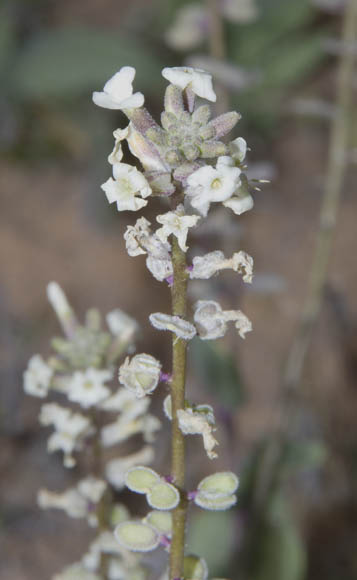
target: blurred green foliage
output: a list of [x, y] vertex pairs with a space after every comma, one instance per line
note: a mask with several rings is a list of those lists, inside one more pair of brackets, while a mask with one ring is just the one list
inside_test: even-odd
[[218, 512], [208, 512], [200, 511], [191, 518], [189, 529], [188, 544], [192, 553], [198, 554], [206, 560], [210, 572], [210, 576], [225, 574], [231, 558], [232, 548], [235, 543], [235, 519], [236, 515], [234, 511]]
[[235, 359], [232, 354], [224, 349], [221, 345], [204, 341], [195, 338], [191, 343], [190, 352], [189, 350], [190, 363], [195, 370], [196, 375], [198, 379], [207, 389], [211, 394], [215, 396], [220, 403], [228, 408], [233, 409], [239, 405], [243, 400], [243, 384], [237, 366]]
[[44, 100], [53, 98], [60, 99], [70, 99], [84, 94], [88, 101], [94, 88], [100, 91], [105, 81], [121, 67], [129, 63], [137, 69], [138, 81], [142, 90], [152, 94], [157, 84], [153, 79], [159, 79], [164, 63], [160, 56], [145, 46], [135, 35], [126, 35], [120, 32], [103, 31], [90, 28], [72, 26], [43, 32], [30, 39], [23, 50], [17, 55], [13, 74], [10, 78], [15, 90], [22, 98]]

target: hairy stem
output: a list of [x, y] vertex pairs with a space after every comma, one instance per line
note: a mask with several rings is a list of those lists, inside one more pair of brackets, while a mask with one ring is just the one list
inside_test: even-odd
[[[187, 508], [187, 499], [184, 487], [185, 483], [185, 445], [184, 436], [179, 428], [177, 416], [177, 411], [184, 408], [185, 396], [186, 362], [187, 341], [179, 339], [173, 334], [173, 374], [171, 384], [172, 418], [172, 458], [171, 473], [175, 484], [179, 490], [181, 495], [180, 503], [173, 512], [173, 529], [170, 556], [170, 580], [174, 580], [183, 577], [183, 565], [185, 542], [185, 524]], [[187, 282], [186, 259], [185, 254], [178, 245], [177, 238], [173, 236], [172, 245], [172, 255], [174, 278], [172, 289], [172, 311], [173, 315], [185, 317], [186, 313], [187, 293]]]
[[351, 48], [356, 39], [357, 31], [357, 0], [350, 0], [345, 11], [342, 39], [345, 49], [341, 57], [338, 79], [337, 98], [337, 110], [331, 131], [329, 156], [324, 197], [322, 203], [320, 214], [320, 223], [316, 238], [316, 243], [305, 304], [293, 343], [287, 359], [282, 385], [290, 390], [296, 389], [300, 381], [306, 357], [311, 341], [313, 329], [320, 310], [323, 293], [328, 271], [328, 266], [332, 243], [335, 229], [345, 170], [349, 130], [349, 115], [351, 108], [353, 72], [355, 56]]

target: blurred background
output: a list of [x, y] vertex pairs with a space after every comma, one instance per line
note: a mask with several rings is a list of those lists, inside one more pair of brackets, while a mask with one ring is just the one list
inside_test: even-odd
[[[213, 514], [191, 510], [190, 549], [206, 557], [212, 575], [242, 580], [350, 580], [357, 579], [357, 322], [356, 228], [357, 126], [354, 114], [347, 120], [352, 134], [327, 279], [321, 299], [321, 309], [297, 388], [287, 396], [283, 378], [285, 362], [298, 327], [306, 296], [327, 172], [330, 128], [336, 114], [337, 68], [346, 48], [340, 41], [345, 2], [338, 0], [227, 0], [219, 3], [218, 18], [224, 34], [217, 45], [210, 36], [210, 2], [171, 0], [2, 0], [0, 7], [0, 170], [1, 204], [0, 254], [1, 266], [0, 305], [1, 316], [0, 483], [0, 576], [2, 580], [46, 580], [81, 555], [91, 537], [85, 526], [60, 514], [40, 512], [35, 502], [39, 486], [61, 490], [78, 479], [80, 471], [65, 472], [60, 456], [46, 454], [46, 437], [38, 422], [39, 402], [23, 395], [21, 375], [32, 353], [49, 354], [49, 339], [60, 331], [44, 294], [47, 281], [57, 280], [80, 316], [92, 305], [104, 312], [119, 307], [137, 319], [143, 330], [137, 349], [160, 358], [169, 370], [170, 350], [166, 335], [150, 328], [147, 315], [155, 311], [169, 312], [169, 292], [146, 271], [144, 260], [128, 258], [122, 237], [128, 222], [136, 219], [109, 207], [100, 186], [111, 173], [106, 159], [113, 145], [112, 131], [127, 124], [120, 112], [99, 110], [92, 103], [90, 95], [124, 64], [136, 67], [135, 89], [143, 91], [153, 116], [160, 114], [165, 83], [160, 74], [164, 66], [192, 65], [212, 71], [224, 103], [243, 114], [234, 134], [248, 140], [250, 176], [271, 180], [255, 197], [255, 209], [239, 218], [215, 209], [194, 245], [195, 253], [221, 248], [228, 255], [242, 248], [255, 258], [255, 278], [249, 288], [231, 273], [191, 287], [191, 298], [215, 298], [229, 308], [241, 308], [253, 322], [254, 331], [242, 342], [233, 330], [218, 343], [191, 342], [190, 350], [191, 368], [188, 384], [191, 401], [213, 403], [218, 415], [219, 458], [213, 465], [203, 457], [200, 438], [189, 439], [189, 484], [214, 470], [231, 469], [241, 476], [239, 504], [232, 511]], [[167, 422], [158, 442], [158, 461], [167, 462]], [[161, 414], [161, 394], [153, 397], [154, 414]], [[128, 493], [121, 496], [135, 512], [135, 501]]]

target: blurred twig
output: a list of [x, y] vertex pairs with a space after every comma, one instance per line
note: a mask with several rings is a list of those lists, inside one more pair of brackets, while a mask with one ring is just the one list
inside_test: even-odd
[[[226, 58], [226, 52], [225, 37], [224, 24], [221, 12], [219, 8], [219, 0], [206, 0], [207, 7], [210, 17], [210, 26], [211, 28], [209, 38], [210, 53], [213, 58], [218, 60], [224, 62]], [[217, 115], [229, 110], [229, 96], [227, 90], [222, 84], [217, 87], [217, 100], [216, 109]]]
[[[305, 303], [295, 337], [288, 355], [283, 376], [283, 386], [290, 391], [294, 390], [298, 387], [303, 370], [306, 357], [312, 338], [313, 329], [319, 313], [325, 284], [328, 272], [328, 266], [336, 223], [346, 165], [346, 156], [349, 134], [349, 117], [352, 101], [352, 85], [355, 56], [352, 51], [346, 50], [341, 55], [338, 78], [337, 96], [336, 100], [337, 110], [332, 122], [329, 155], [324, 198], [321, 207], [319, 228], [316, 235], [316, 244]], [[348, 46], [354, 43], [357, 33], [357, 0], [351, 0], [345, 10], [342, 37], [342, 44]]]

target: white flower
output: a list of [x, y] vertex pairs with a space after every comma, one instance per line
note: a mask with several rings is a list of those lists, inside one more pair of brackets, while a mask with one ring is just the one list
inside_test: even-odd
[[51, 492], [45, 489], [41, 489], [38, 494], [38, 505], [43, 509], [49, 509], [53, 508], [58, 509], [62, 509], [69, 517], [76, 518], [81, 518], [86, 517], [88, 506], [87, 502], [83, 496], [79, 493], [77, 489], [71, 489], [59, 494]]
[[252, 283], [253, 267], [253, 258], [246, 253], [242, 251], [233, 254], [232, 259], [226, 259], [222, 251], [217, 250], [201, 256], [197, 256], [193, 258], [193, 267], [189, 274], [191, 279], [207, 279], [223, 269], [232, 269], [235, 271], [243, 274], [243, 280], [248, 283]]
[[240, 215], [252, 209], [254, 205], [254, 201], [252, 197], [249, 192], [242, 192], [241, 194], [232, 197], [228, 200], [222, 203], [224, 206], [230, 208], [236, 215]]
[[174, 333], [177, 337], [185, 340], [189, 340], [193, 338], [196, 334], [196, 330], [194, 326], [189, 322], [177, 316], [168, 315], [163, 313], [154, 313], [149, 316], [149, 320], [154, 327], [160, 330], [167, 330]]
[[241, 170], [230, 163], [230, 158], [225, 156], [218, 158], [216, 168], [208, 165], [201, 167], [190, 175], [187, 180], [188, 189], [185, 191], [190, 198], [191, 205], [205, 217], [212, 202], [225, 202], [232, 197], [232, 196], [239, 187], [241, 183], [240, 178]]
[[244, 161], [246, 155], [247, 149], [247, 145], [246, 141], [242, 137], [238, 137], [230, 143], [229, 142], [228, 147], [231, 157], [241, 163]]
[[141, 254], [147, 254], [146, 265], [149, 270], [156, 279], [161, 281], [172, 275], [173, 271], [171, 256], [170, 252], [171, 248], [170, 244], [166, 241], [162, 242], [157, 235], [151, 233], [150, 222], [144, 218], [139, 218], [134, 226], [128, 226], [124, 236], [128, 253], [131, 256], [137, 256]]
[[144, 103], [144, 96], [139, 92], [133, 94], [132, 82], [133, 82], [136, 72], [134, 68], [129, 66], [124, 66], [115, 75], [108, 80], [104, 86], [103, 92], [93, 92], [93, 101], [98, 106], [110, 109], [130, 109], [142, 107]]
[[234, 321], [239, 334], [241, 338], [245, 338], [245, 334], [253, 329], [250, 320], [239, 310], [231, 311], [223, 311], [219, 303], [212, 300], [198, 300], [194, 307], [195, 311], [194, 315], [194, 319], [200, 338], [204, 340], [213, 340], [224, 336], [227, 328], [227, 321]]
[[219, 444], [214, 437], [212, 432], [215, 431], [214, 417], [212, 423], [212, 416], [208, 415], [197, 410], [190, 408], [184, 409], [186, 410], [181, 409], [177, 411], [177, 415], [180, 429], [184, 434], [197, 434], [202, 435], [204, 447], [209, 458], [213, 459], [217, 457], [217, 453], [214, 451], [214, 447]]
[[38, 504], [43, 509], [54, 508], [64, 510], [70, 518], [87, 518], [90, 524], [97, 525], [97, 520], [93, 518], [92, 507], [100, 501], [107, 487], [106, 481], [91, 477], [79, 481], [77, 487], [69, 489], [62, 493], [57, 494], [44, 489], [40, 490], [38, 496]]
[[49, 437], [47, 447], [50, 453], [61, 449], [64, 453], [64, 465], [67, 467], [72, 467], [76, 464], [72, 455], [73, 451], [81, 448], [83, 440], [93, 432], [93, 428], [89, 419], [78, 413], [73, 413], [69, 410], [55, 403], [49, 403], [42, 406], [39, 419], [42, 425], [53, 425], [56, 431]]
[[100, 370], [93, 368], [87, 368], [84, 372], [76, 371], [73, 375], [68, 384], [68, 399], [73, 402], [79, 403], [84, 408], [89, 408], [101, 402], [108, 397], [111, 393], [110, 389], [104, 385], [105, 382], [110, 380], [114, 377], [112, 371], [106, 370]]
[[110, 204], [116, 202], [118, 211], [126, 211], [124, 210], [136, 211], [147, 205], [147, 201], [144, 199], [151, 195], [151, 189], [144, 175], [133, 166], [123, 163], [117, 163], [113, 165], [113, 172], [114, 178], [109, 178], [101, 187], [105, 193]]
[[164, 68], [162, 72], [163, 77], [171, 83], [178, 86], [182, 89], [186, 89], [188, 87], [198, 96], [213, 102], [216, 102], [216, 95], [214, 92], [212, 85], [212, 76], [204, 70], [190, 67], [175, 67], [171, 68]]
[[106, 321], [109, 328], [112, 334], [120, 339], [124, 342], [130, 343], [133, 339], [138, 330], [138, 324], [135, 320], [120, 309], [116, 309], [106, 314]]
[[154, 435], [161, 425], [160, 421], [155, 417], [149, 414], [146, 414], [130, 420], [125, 416], [121, 416], [114, 422], [104, 426], [101, 431], [101, 438], [103, 446], [108, 447], [129, 439], [131, 436], [142, 433], [145, 441], [150, 443], [155, 439]]
[[159, 382], [162, 365], [159, 361], [150, 355], [143, 353], [134, 356], [130, 361], [128, 356], [119, 369], [119, 382], [123, 384], [127, 389], [135, 393], [135, 394], [139, 399], [153, 392], [157, 386]]
[[205, 7], [198, 3], [193, 3], [182, 6], [177, 12], [176, 19], [173, 25], [166, 34], [166, 40], [169, 46], [177, 50], [190, 50], [196, 47], [205, 39], [209, 25], [209, 19]]
[[30, 358], [27, 369], [24, 373], [24, 389], [27, 394], [38, 397], [43, 398], [47, 396], [51, 380], [53, 376], [53, 371], [40, 355], [35, 355]]
[[185, 252], [188, 248], [186, 244], [187, 237], [189, 228], [196, 225], [200, 218], [199, 216], [189, 215], [185, 215], [183, 206], [181, 203], [174, 211], [170, 211], [162, 215], [158, 215], [156, 219], [163, 227], [159, 228], [156, 232], [157, 237], [163, 242], [166, 242], [168, 237], [172, 234], [177, 238], [180, 248]]
[[90, 476], [78, 482], [77, 488], [80, 494], [85, 498], [91, 503], [95, 504], [99, 502], [103, 496], [103, 495], [107, 487], [106, 481]]
[[123, 155], [121, 144], [122, 141], [128, 137], [129, 130], [129, 126], [124, 129], [118, 129], [113, 132], [113, 135], [115, 139], [115, 144], [112, 152], [108, 157], [108, 162], [113, 165], [121, 162]]
[[137, 452], [130, 455], [109, 461], [106, 466], [105, 470], [106, 476], [110, 484], [114, 486], [118, 490], [124, 489], [125, 485], [125, 473], [131, 468], [138, 465], [148, 465], [154, 460], [154, 451], [153, 447], [147, 445]]
[[150, 405], [150, 398], [145, 398], [138, 400], [134, 393], [124, 388], [120, 387], [117, 392], [103, 402], [100, 406], [103, 410], [115, 412], [119, 411], [125, 416], [126, 420], [131, 420], [145, 413]]

